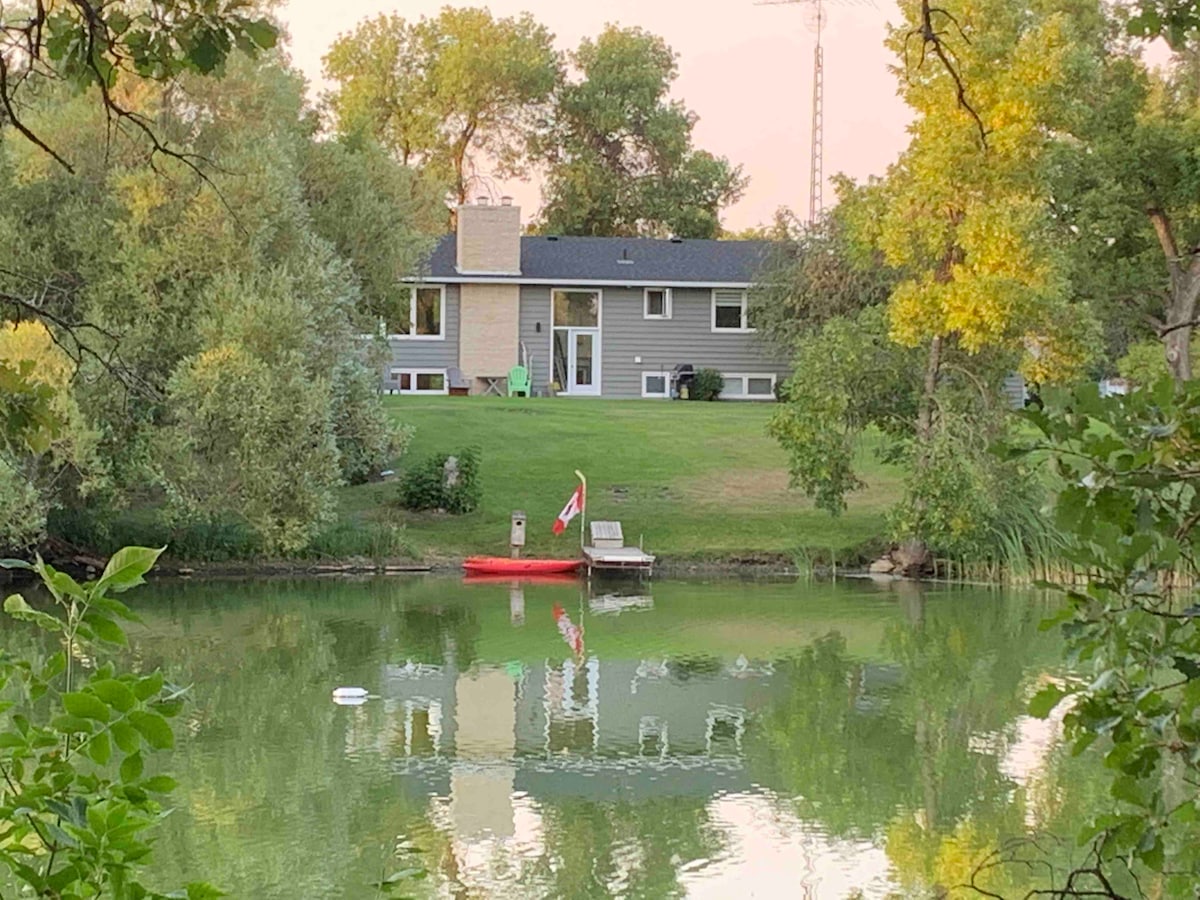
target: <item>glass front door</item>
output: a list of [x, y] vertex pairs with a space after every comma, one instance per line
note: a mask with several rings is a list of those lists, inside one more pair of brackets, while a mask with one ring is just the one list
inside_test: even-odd
[[599, 332], [597, 328], [554, 328], [553, 347], [554, 379], [564, 393], [578, 395], [600, 394], [598, 365]]
[[595, 366], [597, 355], [595, 351], [598, 339], [598, 332], [587, 330], [572, 329], [572, 356], [570, 369], [573, 375], [570, 388], [570, 393], [589, 394], [599, 393], [599, 386]]

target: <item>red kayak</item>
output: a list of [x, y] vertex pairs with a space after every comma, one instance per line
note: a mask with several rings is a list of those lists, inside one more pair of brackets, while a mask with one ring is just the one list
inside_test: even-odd
[[538, 575], [574, 572], [581, 564], [583, 560], [575, 559], [515, 559], [499, 557], [471, 557], [464, 561], [463, 566], [466, 571], [473, 574], [526, 575]]

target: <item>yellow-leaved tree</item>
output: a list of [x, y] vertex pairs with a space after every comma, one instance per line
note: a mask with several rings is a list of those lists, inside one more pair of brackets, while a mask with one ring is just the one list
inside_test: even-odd
[[[0, 384], [4, 398], [0, 405], [0, 421], [10, 424], [5, 430], [10, 439], [0, 440], [0, 552], [21, 550], [41, 538], [50, 504], [51, 486], [67, 486], [81, 494], [95, 486], [99, 471], [95, 454], [97, 435], [86, 425], [71, 388], [76, 365], [39, 320], [0, 323]], [[19, 420], [21, 428], [11, 425]]]
[[[906, 20], [890, 32], [889, 43], [901, 61], [895, 68], [904, 98], [914, 111], [910, 145], [884, 178], [872, 185], [879, 215], [859, 220], [860, 234], [900, 276], [886, 306], [890, 339], [902, 346], [921, 349], [924, 362], [915, 428], [914, 479], [919, 482], [938, 431], [947, 424], [939, 415], [937, 395], [952, 352], [959, 360], [985, 355], [1011, 358], [1028, 380], [1038, 383], [1075, 377], [1089, 358], [1098, 333], [1087, 307], [1073, 303], [1063, 263], [1053, 241], [1053, 201], [1049, 186], [1054, 154], [1072, 151], [1072, 131], [1086, 113], [1088, 83], [1095, 83], [1106, 31], [1101, 10], [1092, 0], [1047, 0], [1030, 4], [1001, 0], [950, 0], [935, 8], [925, 0], [907, 0], [900, 5]], [[913, 563], [924, 560], [922, 499], [916, 495], [910, 505], [905, 529]]]

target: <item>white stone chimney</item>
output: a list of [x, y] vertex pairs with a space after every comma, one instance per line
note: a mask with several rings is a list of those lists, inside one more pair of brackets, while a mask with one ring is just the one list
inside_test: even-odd
[[460, 274], [493, 274], [520, 275], [520, 208], [513, 205], [509, 197], [501, 198], [501, 205], [492, 205], [488, 197], [479, 197], [476, 203], [464, 203], [457, 207], [456, 266]]

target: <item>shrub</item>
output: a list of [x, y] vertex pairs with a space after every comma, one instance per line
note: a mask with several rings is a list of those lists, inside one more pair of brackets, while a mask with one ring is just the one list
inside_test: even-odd
[[[477, 508], [482, 497], [482, 489], [478, 479], [479, 453], [475, 448], [465, 448], [454, 454], [435, 454], [406, 470], [400, 481], [399, 492], [400, 505], [407, 509], [418, 510], [440, 509], [455, 514], [469, 513]], [[457, 483], [448, 487], [445, 483], [445, 465], [452, 455], [457, 459], [458, 471]]]
[[230, 517], [222, 517], [188, 522], [172, 530], [168, 551], [174, 558], [192, 561], [215, 562], [252, 559], [261, 554], [263, 548], [260, 534], [246, 520]]
[[712, 401], [717, 399], [724, 387], [723, 377], [719, 371], [709, 368], [705, 368], [697, 371], [689, 389], [689, 399], [704, 401]]
[[342, 521], [319, 533], [306, 549], [303, 555], [308, 558], [323, 559], [348, 559], [362, 557], [377, 561], [398, 558], [415, 558], [416, 554], [403, 526], [386, 522], [370, 522]]
[[229, 342], [209, 349], [186, 361], [170, 380], [168, 401], [172, 422], [160, 434], [161, 465], [169, 504], [186, 520], [229, 517], [243, 519], [260, 535], [266, 552], [282, 555], [301, 551], [318, 531], [336, 518], [336, 488], [341, 479], [339, 455], [331, 422], [328, 383], [305, 372], [302, 355], [294, 351], [271, 359], [260, 355], [252, 344]]
[[[1125, 356], [1116, 362], [1119, 374], [1136, 386], [1141, 387], [1152, 385], [1160, 379], [1169, 375], [1164, 346], [1161, 340], [1152, 339], [1130, 345]], [[1193, 360], [1200, 359], [1200, 334], [1191, 339], [1191, 352]]]
[[0, 460], [0, 556], [15, 555], [35, 544], [44, 532], [47, 512], [44, 501], [34, 486]]

